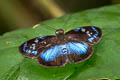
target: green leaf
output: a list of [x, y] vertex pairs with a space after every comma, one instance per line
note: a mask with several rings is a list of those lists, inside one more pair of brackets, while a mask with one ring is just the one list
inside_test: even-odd
[[[109, 6], [96, 9], [89, 10], [72, 14], [66, 15], [62, 17], [46, 21], [42, 23], [35, 28], [27, 28], [20, 30], [9, 32], [0, 37], [0, 80], [88, 80], [106, 78], [114, 80], [115, 79], [120, 79], [120, 45], [119, 47], [120, 41], [120, 5], [112, 5], [114, 6]], [[19, 46], [24, 42], [35, 37], [43, 35], [51, 35], [55, 34], [55, 29], [63, 28], [66, 32], [67, 31], [76, 27], [82, 26], [86, 26], [84, 25], [92, 25], [97, 26], [101, 28], [103, 33], [102, 38], [102, 39], [98, 44], [94, 46], [94, 53], [92, 57], [86, 61], [83, 62], [78, 64], [68, 64], [64, 67], [53, 68], [49, 68], [43, 67], [38, 64], [37, 60], [33, 59], [25, 58], [21, 55], [18, 49]]]

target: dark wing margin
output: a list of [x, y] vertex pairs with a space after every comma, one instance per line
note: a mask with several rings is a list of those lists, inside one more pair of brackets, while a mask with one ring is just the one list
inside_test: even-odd
[[[27, 41], [22, 44], [19, 48], [19, 50], [22, 55], [26, 57], [33, 58], [37, 58], [38, 55], [40, 55], [40, 53], [48, 48], [54, 44], [52, 43], [54, 39], [55, 42], [56, 38], [55, 36], [40, 36], [42, 37], [38, 37]], [[52, 42], [51, 43], [51, 41], [52, 41]]]
[[67, 60], [66, 55], [62, 55], [62, 56], [57, 57], [55, 60], [47, 62], [40, 57], [38, 57], [38, 61], [40, 65], [47, 67], [56, 67], [65, 66], [66, 62], [66, 58]]
[[85, 54], [81, 54], [79, 55], [75, 53], [72, 53], [72, 55], [70, 55], [70, 59], [71, 57], [72, 59], [73, 60], [75, 64], [82, 62], [90, 58], [93, 54], [93, 47], [91, 46], [89, 46], [87, 52]]
[[101, 41], [102, 32], [100, 28], [93, 26], [82, 26], [84, 27], [79, 27], [69, 31], [65, 34], [66, 40], [70, 42], [71, 41], [75, 41], [80, 42], [83, 41], [81, 42], [86, 42], [90, 44], [91, 45], [93, 45], [99, 42], [100, 39]]

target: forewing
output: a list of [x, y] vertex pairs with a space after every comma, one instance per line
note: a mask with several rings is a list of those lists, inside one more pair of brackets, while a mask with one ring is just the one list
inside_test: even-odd
[[84, 27], [79, 27], [69, 31], [65, 34], [66, 40], [70, 42], [71, 41], [82, 42], [86, 42], [90, 44], [91, 45], [93, 45], [97, 43], [101, 38], [102, 33], [100, 28], [93, 26], [82, 26]]
[[35, 38], [23, 43], [19, 48], [19, 50], [23, 56], [31, 58], [37, 58], [37, 57], [41, 52], [45, 50], [51, 46], [55, 45], [54, 44], [53, 42], [55, 42], [56, 38], [55, 36], [43, 36]]
[[92, 46], [90, 46], [90, 45], [86, 43], [70, 42], [68, 43], [59, 45], [53, 46], [45, 51], [42, 52], [38, 58], [39, 63], [44, 66], [49, 67], [51, 67], [64, 66], [64, 65], [73, 61], [76, 63], [79, 62], [81, 62], [89, 58], [92, 54]]

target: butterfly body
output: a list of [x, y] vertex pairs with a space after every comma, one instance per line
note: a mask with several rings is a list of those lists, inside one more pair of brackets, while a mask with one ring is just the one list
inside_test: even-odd
[[66, 33], [64, 33], [64, 30], [60, 29], [56, 30], [56, 36], [44, 36], [35, 38], [28, 41], [22, 44], [19, 48], [19, 49], [23, 56], [31, 58], [35, 58], [38, 59], [39, 64], [40, 64], [47, 67], [52, 67], [63, 66], [68, 63], [71, 63], [73, 61], [76, 63], [78, 63], [88, 59], [92, 55], [93, 51], [92, 45], [96, 44], [101, 38], [101, 34], [102, 34], [100, 29], [94, 26], [86, 26], [84, 27], [79, 27], [69, 31]]

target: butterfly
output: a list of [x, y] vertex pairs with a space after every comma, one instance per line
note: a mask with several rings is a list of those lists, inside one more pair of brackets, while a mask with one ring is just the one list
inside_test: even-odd
[[71, 30], [65, 33], [63, 29], [59, 29], [55, 31], [56, 35], [52, 35], [36, 37], [36, 38], [29, 40], [23, 43], [19, 48], [19, 50], [23, 56], [34, 59], [37, 59], [40, 65], [47, 67], [52, 67], [65, 66], [65, 64], [70, 63], [71, 63], [73, 60], [75, 64], [78, 63], [82, 62], [88, 59], [92, 56], [93, 52], [93, 45], [97, 43], [101, 40], [102, 32], [100, 28], [93, 26], [82, 26], [84, 27], [79, 27]]

